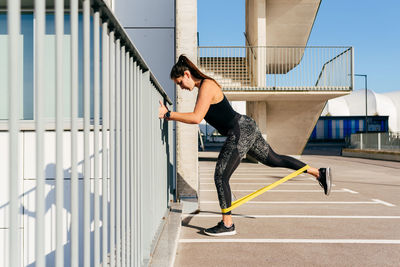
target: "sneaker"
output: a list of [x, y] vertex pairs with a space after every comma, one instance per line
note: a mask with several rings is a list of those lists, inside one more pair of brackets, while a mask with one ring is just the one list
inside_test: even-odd
[[331, 191], [332, 177], [330, 168], [320, 168], [319, 171], [319, 178], [317, 179], [320, 185], [324, 190], [325, 195], [329, 195], [330, 191]]
[[204, 233], [211, 236], [220, 236], [235, 235], [236, 233], [234, 224], [231, 225], [233, 226], [227, 227], [225, 226], [223, 221], [220, 221], [217, 225], [211, 228], [204, 230]]

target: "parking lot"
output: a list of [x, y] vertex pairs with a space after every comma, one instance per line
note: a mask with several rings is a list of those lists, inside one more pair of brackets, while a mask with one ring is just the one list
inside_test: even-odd
[[[324, 195], [319, 185], [311, 175], [303, 174], [261, 195], [249, 202], [233, 210], [234, 221], [238, 235], [225, 237], [211, 237], [203, 234], [204, 229], [215, 225], [221, 218], [213, 177], [217, 153], [213, 152], [201, 152], [199, 166], [200, 190], [200, 214], [182, 214], [182, 225], [175, 262], [175, 266], [347, 266], [400, 266], [400, 163], [394, 162], [341, 157], [337, 156], [309, 155], [302, 156], [301, 160], [315, 167], [331, 166], [334, 179], [331, 193], [328, 197]], [[273, 168], [243, 161], [231, 178], [230, 183], [235, 198], [239, 198], [282, 178], [293, 171], [287, 169]]]

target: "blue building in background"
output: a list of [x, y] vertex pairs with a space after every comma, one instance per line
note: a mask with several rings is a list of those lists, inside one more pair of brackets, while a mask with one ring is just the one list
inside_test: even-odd
[[[350, 136], [351, 134], [359, 132], [365, 132], [365, 116], [321, 116], [313, 130], [311, 135], [309, 141], [324, 141], [339, 140], [343, 140]], [[388, 132], [388, 120], [389, 116], [368, 116], [368, 132]]]

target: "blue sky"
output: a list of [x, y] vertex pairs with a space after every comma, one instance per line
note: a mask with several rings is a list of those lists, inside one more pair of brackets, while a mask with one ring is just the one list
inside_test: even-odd
[[[308, 45], [335, 46], [353, 46], [355, 53], [355, 73], [368, 75], [368, 88], [379, 93], [400, 90], [400, 0], [322, 0], [309, 40]], [[201, 46], [220, 46], [224, 45], [243, 46], [244, 42], [243, 32], [245, 31], [245, 0], [198, 0], [198, 28]], [[364, 79], [361, 77], [355, 77], [355, 89], [364, 89]]]

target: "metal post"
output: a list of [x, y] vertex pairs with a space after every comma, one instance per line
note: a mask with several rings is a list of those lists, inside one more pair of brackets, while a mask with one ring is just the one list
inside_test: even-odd
[[63, 89], [63, 53], [64, 23], [64, 5], [63, 0], [57, 0], [55, 3], [56, 12], [55, 13], [56, 45], [56, 102], [56, 175], [56, 183], [55, 187], [56, 193], [56, 267], [63, 266], [63, 213], [63, 194], [64, 186], [63, 163]]
[[134, 226], [135, 228], [134, 221], [134, 181], [135, 177], [134, 172], [135, 172], [134, 163], [135, 159], [134, 152], [134, 111], [133, 113], [134, 106], [134, 102], [133, 104], [134, 99], [133, 94], [134, 96], [134, 89], [133, 91], [134, 81], [133, 77], [134, 67], [133, 59], [131, 56], [130, 61], [130, 97], [129, 101], [130, 111], [130, 167], [131, 172], [130, 177], [130, 249], [131, 265], [135, 266], [134, 249]]
[[[9, 196], [10, 200], [9, 211], [9, 244], [8, 248], [9, 262], [9, 266], [20, 266], [21, 253], [20, 224], [20, 218], [19, 213], [20, 209], [19, 198], [19, 188], [20, 184], [19, 169], [19, 107], [19, 80], [22, 78], [18, 76], [19, 66], [18, 64], [20, 55], [19, 51], [20, 35], [20, 1], [16, 0], [8, 0], [8, 12], [7, 16], [8, 20], [8, 62], [9, 80], [8, 84], [9, 100], [9, 126], [9, 179]], [[39, 25], [41, 26], [44, 33], [44, 8], [43, 1], [37, 1], [35, 8], [35, 15], [40, 14], [41, 21]], [[43, 220], [44, 208], [44, 198], [38, 198], [43, 195], [43, 191], [39, 192], [37, 188], [36, 195], [36, 200], [40, 200], [40, 210], [36, 210]], [[36, 239], [36, 243], [41, 248], [36, 251], [36, 255], [40, 255], [39, 263], [43, 266], [44, 258], [42, 246], [43, 244], [43, 239], [40, 240]], [[37, 226], [36, 230], [41, 230], [43, 225]], [[38, 202], [36, 202], [36, 208], [38, 208]], [[41, 178], [42, 188], [44, 185]], [[37, 194], [42, 193], [41, 195]]]
[[91, 255], [90, 252], [90, 240], [91, 236], [90, 221], [91, 208], [90, 197], [90, 176], [91, 172], [90, 163], [89, 139], [90, 131], [90, 64], [90, 0], [83, 0], [83, 33], [84, 59], [83, 68], [84, 78], [83, 76], [84, 84], [84, 213], [83, 227], [84, 237], [83, 253], [84, 259], [84, 267], [89, 267]]
[[367, 109], [368, 111], [367, 102], [367, 91], [368, 93], [367, 84], [367, 75], [363, 74], [354, 74], [354, 76], [364, 77], [365, 85], [365, 132], [368, 133], [368, 116]]
[[368, 91], [367, 86], [367, 75], [364, 75], [365, 81], [365, 98], [366, 106], [365, 104], [366, 110], [366, 133], [368, 133], [368, 113], [367, 104], [368, 106], [367, 101], [367, 95]]
[[129, 64], [130, 60], [128, 51], [126, 51], [125, 60], [125, 99], [124, 97], [125, 103], [125, 120], [126, 130], [125, 141], [126, 139], [125, 148], [125, 158], [126, 156], [125, 163], [126, 169], [125, 188], [124, 186], [125, 194], [125, 203], [126, 213], [125, 217], [126, 235], [126, 265], [130, 267], [130, 222], [129, 224], [130, 216], [130, 200], [129, 202], [130, 194], [129, 187], [131, 174], [130, 171], [131, 170], [130, 165], [130, 137], [129, 139], [130, 133], [130, 111], [129, 113], [130, 107], [129, 103], [130, 93], [130, 80], [129, 69], [130, 71]]
[[93, 71], [94, 81], [93, 79], [94, 87], [94, 93], [93, 91], [94, 99], [94, 152], [94, 178], [93, 182], [94, 190], [94, 254], [94, 267], [99, 267], [100, 251], [99, 226], [99, 121], [100, 77], [99, 73], [100, 71], [100, 56], [99, 51], [100, 43], [100, 16], [99, 11], [95, 11], [93, 17], [93, 53], [94, 67]]
[[[44, 160], [43, 156], [44, 138], [43, 107], [43, 95], [44, 81], [43, 77], [44, 57], [45, 20], [45, 0], [39, 0], [35, 2], [35, 53], [35, 114], [36, 128], [36, 183], [37, 181], [36, 190], [36, 240], [35, 244], [36, 254], [36, 266], [41, 267], [45, 265], [44, 246], [44, 221], [45, 207], [44, 188], [45, 184], [44, 169]], [[11, 253], [17, 253], [18, 249], [10, 246]], [[11, 224], [9, 228], [19, 225], [18, 221]], [[12, 264], [10, 261], [10, 266], [20, 266], [17, 264]], [[11, 47], [18, 47], [13, 43]], [[12, 24], [17, 22], [13, 21], [8, 25]], [[15, 150], [15, 145], [12, 149]], [[19, 24], [19, 17], [18, 19], [18, 26]], [[12, 211], [15, 209], [9, 209]]]
[[140, 71], [139, 66], [137, 66], [135, 61], [135, 77], [134, 98], [135, 102], [134, 103], [134, 112], [135, 119], [134, 123], [135, 141], [135, 159], [134, 163], [135, 171], [135, 181], [134, 179], [135, 187], [135, 192], [134, 190], [135, 198], [135, 227], [135, 244], [134, 257], [136, 266], [139, 266], [139, 244], [140, 246], [139, 239], [139, 220], [140, 216], [139, 211], [139, 202], [140, 204], [139, 195], [139, 170], [139, 161], [138, 157], [139, 153], [139, 122], [139, 91], [138, 93], [139, 87], [139, 83], [140, 77], [139, 73]]
[[379, 131], [377, 137], [378, 135], [378, 150], [381, 150], [381, 134]]
[[125, 100], [125, 92], [126, 94], [125, 81], [126, 68], [125, 61], [125, 46], [123, 46], [121, 50], [121, 153], [121, 198], [121, 249], [121, 255], [122, 259], [121, 260], [122, 266], [126, 266], [126, 221], [125, 223], [126, 209], [125, 203], [126, 195], [125, 197], [126, 189], [125, 191], [126, 183], [126, 139], [126, 130], [125, 117], [126, 113]]
[[109, 48], [110, 52], [110, 88], [109, 99], [110, 121], [109, 119], [110, 125], [110, 173], [110, 230], [110, 267], [115, 267], [115, 203], [116, 199], [115, 194], [115, 139], [115, 77], [115, 51], [114, 30], [110, 34], [110, 44]]
[[121, 62], [120, 62], [122, 51], [121, 53], [120, 39], [117, 39], [116, 44], [116, 89], [115, 93], [116, 97], [116, 106], [115, 104], [116, 112], [116, 144], [115, 148], [116, 162], [116, 185], [115, 183], [116, 191], [116, 252], [116, 265], [117, 267], [121, 266], [121, 206], [121, 157], [121, 108], [120, 103], [121, 95], [121, 89], [120, 85], [121, 79], [120, 72], [121, 74]]
[[71, 267], [78, 267], [79, 263], [78, 259], [79, 250], [78, 252], [79, 245], [78, 241], [79, 237], [78, 229], [79, 219], [78, 221], [79, 211], [78, 200], [79, 196], [77, 166], [77, 136], [78, 98], [78, 25], [78, 0], [71, 0]]
[[108, 211], [107, 207], [108, 197], [108, 153], [109, 153], [107, 141], [108, 133], [108, 114], [109, 110], [108, 106], [109, 96], [109, 51], [108, 44], [109, 46], [108, 33], [108, 23], [103, 20], [102, 29], [102, 266], [105, 266], [107, 263], [107, 255], [108, 247], [107, 242], [108, 238]]

